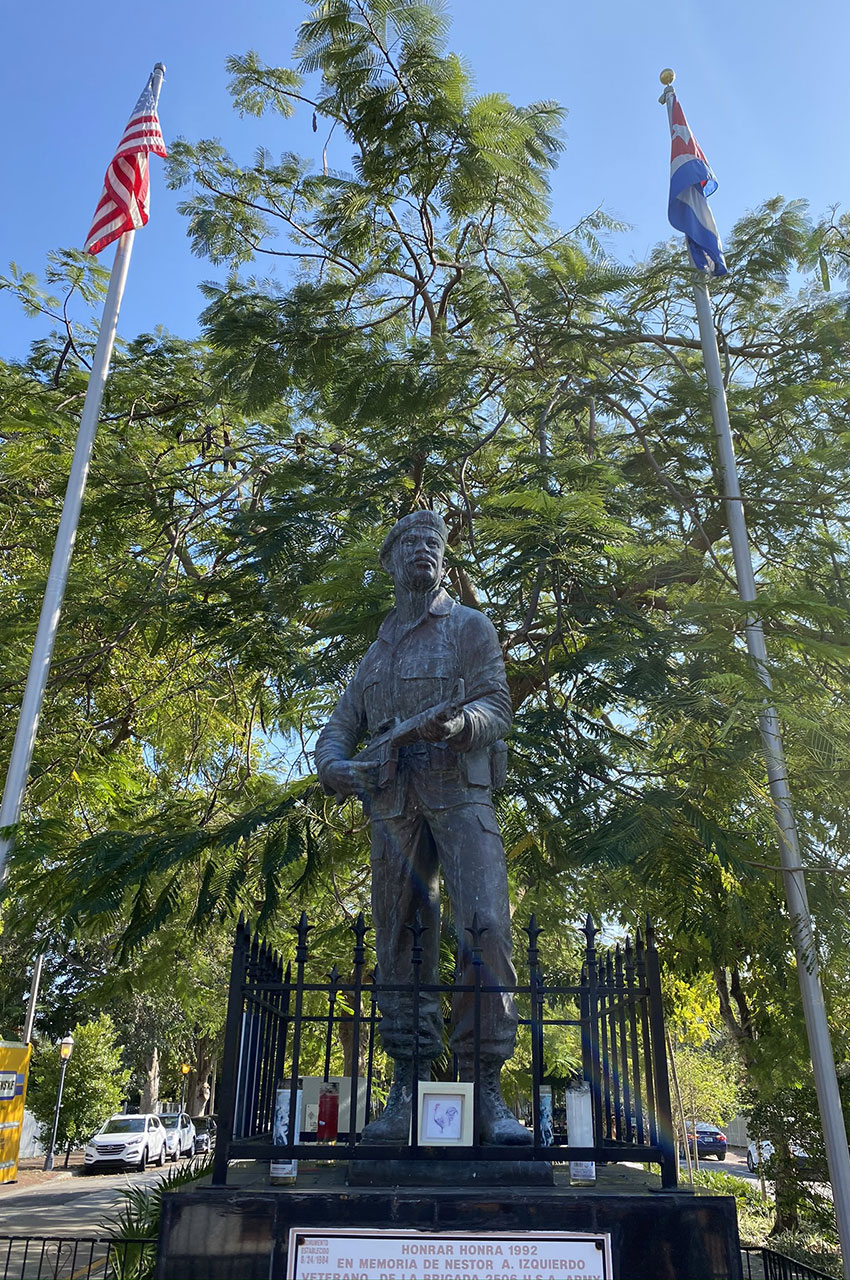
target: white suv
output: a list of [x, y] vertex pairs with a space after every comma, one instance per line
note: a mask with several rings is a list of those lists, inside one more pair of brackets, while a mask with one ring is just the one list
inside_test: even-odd
[[175, 1163], [180, 1156], [190, 1157], [194, 1154], [195, 1138], [195, 1125], [187, 1113], [161, 1113], [159, 1117], [166, 1131], [166, 1148], [167, 1154]]
[[143, 1171], [148, 1162], [160, 1166], [164, 1164], [166, 1153], [166, 1132], [158, 1116], [153, 1114], [123, 1115], [111, 1116], [86, 1145], [84, 1156], [86, 1169], [110, 1166], [132, 1167]]

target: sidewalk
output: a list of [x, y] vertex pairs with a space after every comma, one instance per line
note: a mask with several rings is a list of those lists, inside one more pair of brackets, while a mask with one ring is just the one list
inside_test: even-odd
[[81, 1174], [84, 1166], [84, 1157], [82, 1149], [71, 1153], [68, 1168], [64, 1167], [64, 1153], [56, 1158], [53, 1171], [44, 1171], [44, 1156], [31, 1157], [20, 1160], [18, 1166], [17, 1181], [0, 1183], [0, 1198], [4, 1191], [14, 1188], [33, 1187], [58, 1179], [67, 1179]]

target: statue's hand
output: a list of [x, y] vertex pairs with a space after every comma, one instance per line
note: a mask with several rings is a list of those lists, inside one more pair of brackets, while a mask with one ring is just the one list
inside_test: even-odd
[[463, 712], [447, 707], [435, 713], [425, 721], [422, 726], [420, 735], [423, 740], [431, 742], [439, 742], [448, 740], [462, 732], [465, 725], [465, 720]]
[[326, 767], [323, 772], [322, 781], [325, 786], [341, 797], [367, 794], [375, 789], [377, 782], [378, 762], [362, 762], [341, 759]]

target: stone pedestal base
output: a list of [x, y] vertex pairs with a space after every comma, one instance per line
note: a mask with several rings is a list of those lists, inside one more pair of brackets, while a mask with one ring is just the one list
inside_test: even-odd
[[499, 1160], [463, 1163], [452, 1161], [354, 1160], [348, 1166], [347, 1184], [353, 1187], [445, 1187], [454, 1185], [458, 1187], [510, 1187], [516, 1189], [554, 1185], [552, 1165], [544, 1162]]
[[742, 1273], [734, 1198], [648, 1190], [645, 1184], [629, 1193], [626, 1176], [611, 1178], [615, 1190], [556, 1187], [491, 1189], [457, 1186], [383, 1189], [344, 1187], [340, 1171], [324, 1180], [317, 1174], [308, 1188], [192, 1187], [164, 1194], [156, 1275], [159, 1280], [262, 1280], [285, 1277], [290, 1228], [382, 1231], [408, 1229], [432, 1233], [472, 1233], [485, 1243], [489, 1235], [519, 1232], [532, 1242], [536, 1233], [549, 1231], [605, 1233], [610, 1235], [614, 1278], [626, 1280], [740, 1280]]

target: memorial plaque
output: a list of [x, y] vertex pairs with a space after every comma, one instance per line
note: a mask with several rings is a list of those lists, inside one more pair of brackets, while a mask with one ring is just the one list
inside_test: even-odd
[[289, 1235], [286, 1280], [424, 1280], [428, 1277], [439, 1280], [449, 1277], [484, 1277], [502, 1280], [612, 1280], [610, 1234], [555, 1232], [489, 1234], [449, 1232], [431, 1233], [407, 1230], [383, 1231], [292, 1228]]

